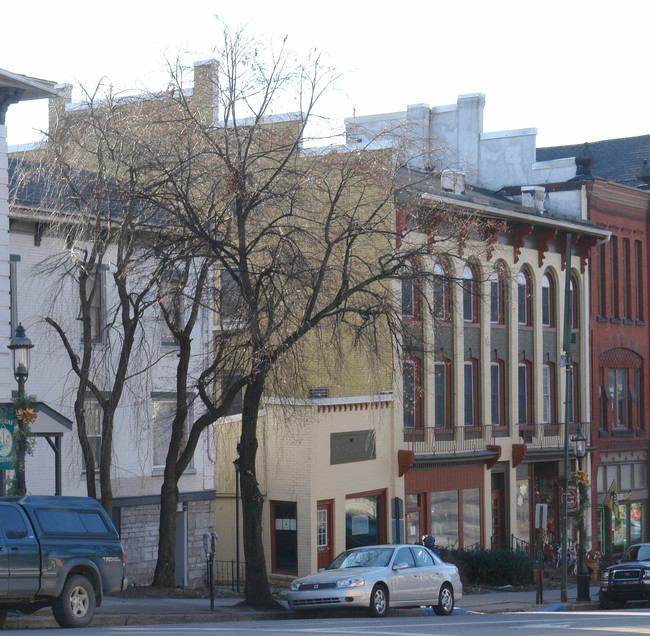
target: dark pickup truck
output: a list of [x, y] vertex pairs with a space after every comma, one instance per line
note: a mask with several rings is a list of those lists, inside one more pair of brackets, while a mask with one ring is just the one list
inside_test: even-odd
[[100, 605], [104, 594], [126, 588], [124, 551], [118, 535], [109, 517], [98, 502], [90, 498], [28, 495], [20, 498], [0, 498], [0, 629], [9, 610], [30, 614], [43, 607], [51, 606], [55, 620], [61, 627], [82, 627], [88, 625], [94, 616], [95, 608]]

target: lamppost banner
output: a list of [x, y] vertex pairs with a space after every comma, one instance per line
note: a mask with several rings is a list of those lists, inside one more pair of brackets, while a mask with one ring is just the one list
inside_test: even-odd
[[13, 410], [4, 410], [0, 412], [0, 470], [14, 470], [14, 465], [13, 457], [14, 453], [14, 414]]

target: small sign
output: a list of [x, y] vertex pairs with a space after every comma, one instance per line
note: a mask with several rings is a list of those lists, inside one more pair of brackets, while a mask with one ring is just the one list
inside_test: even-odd
[[578, 498], [577, 485], [575, 481], [568, 482], [567, 497], [567, 514], [571, 515], [576, 513], [578, 506]]
[[14, 413], [12, 409], [8, 411], [0, 411], [0, 470], [14, 470], [14, 465], [13, 459], [14, 451]]

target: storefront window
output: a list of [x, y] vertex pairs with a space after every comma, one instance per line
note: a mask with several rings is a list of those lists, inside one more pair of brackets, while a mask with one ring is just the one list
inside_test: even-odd
[[379, 536], [378, 521], [379, 513], [379, 495], [346, 499], [346, 549], [362, 546], [380, 544]]
[[530, 496], [529, 479], [517, 479], [516, 514], [516, 538], [526, 541], [530, 541]]
[[645, 516], [644, 513], [644, 503], [632, 503], [630, 506], [630, 542], [631, 544], [643, 542], [645, 540], [644, 521]]
[[420, 527], [420, 511], [414, 511], [412, 512], [408, 512], [406, 516], [407, 532], [407, 542], [413, 544], [418, 543], [421, 538], [419, 529]]
[[480, 488], [464, 489], [462, 493], [463, 499], [463, 548], [468, 549], [480, 543], [481, 536], [480, 533]]
[[611, 522], [611, 529], [614, 545], [624, 547], [626, 542], [627, 530], [627, 506], [621, 505], [619, 506], [620, 518], [620, 525], [617, 531], [615, 527], [615, 520], [614, 515], [612, 515]]
[[430, 492], [431, 506], [431, 527], [433, 536], [436, 538], [436, 543], [442, 547], [457, 548], [459, 539], [458, 498], [458, 491], [454, 491]]

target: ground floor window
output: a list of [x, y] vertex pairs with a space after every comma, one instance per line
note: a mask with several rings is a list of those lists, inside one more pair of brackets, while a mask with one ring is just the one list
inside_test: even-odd
[[525, 541], [530, 541], [530, 479], [527, 477], [517, 479], [516, 506], [516, 538]]
[[463, 521], [462, 525], [463, 549], [470, 549], [476, 547], [480, 547], [481, 535], [481, 520], [480, 513], [481, 509], [480, 502], [480, 488], [474, 488], [470, 489], [466, 489], [462, 491], [462, 499]]
[[280, 572], [297, 573], [297, 524], [296, 503], [290, 502], [271, 502], [272, 556], [272, 567], [274, 572]]
[[598, 510], [601, 537], [604, 537], [603, 546], [606, 552], [619, 553], [630, 545], [646, 541], [645, 502], [624, 502], [619, 499], [619, 525], [608, 507], [600, 506]]
[[384, 527], [385, 523], [385, 493], [370, 493], [368, 494], [350, 496], [346, 501], [345, 513], [346, 517], [346, 549], [362, 546], [380, 544], [386, 540]]

